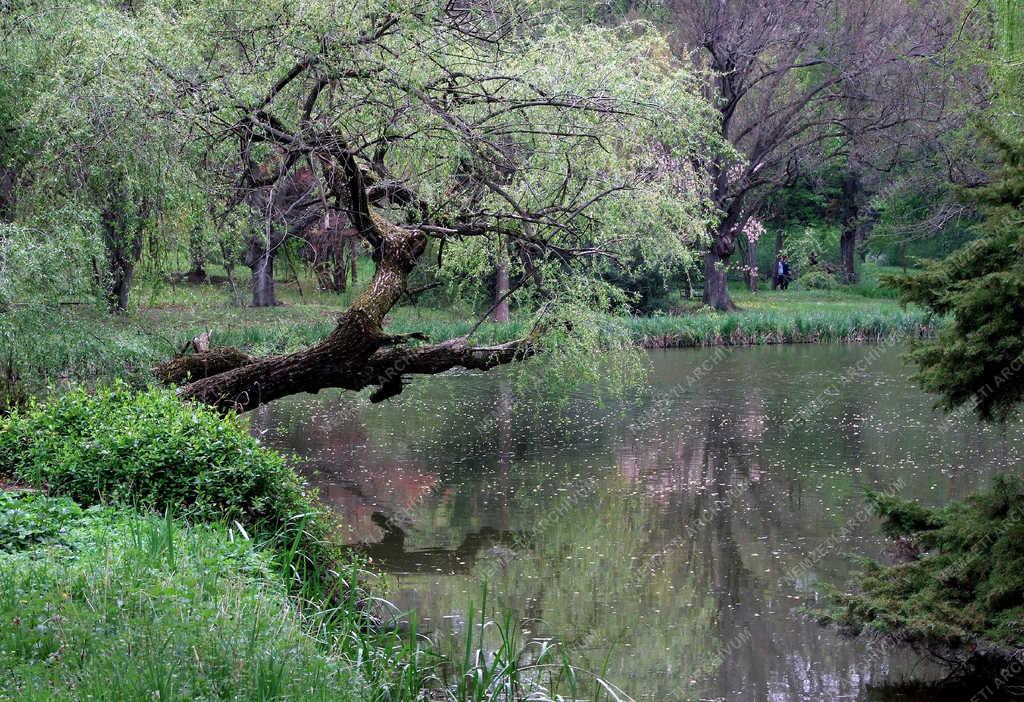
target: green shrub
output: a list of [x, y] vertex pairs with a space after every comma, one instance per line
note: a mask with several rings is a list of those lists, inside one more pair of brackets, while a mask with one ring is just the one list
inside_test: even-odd
[[238, 521], [254, 533], [302, 543], [304, 552], [319, 550], [327, 531], [325, 518], [314, 510], [303, 484], [281, 455], [265, 448], [247, 432], [242, 419], [235, 416], [222, 417], [207, 407], [180, 401], [172, 390], [152, 389], [139, 394], [120, 384], [92, 393], [79, 389], [45, 405], [33, 404], [0, 420], [0, 474], [72, 499], [84, 506], [106, 503], [171, 512], [190, 521]]
[[1024, 479], [1006, 476], [997, 478], [992, 488], [940, 509], [927, 509], [916, 503], [877, 496], [870, 497], [884, 520], [885, 534], [905, 538], [925, 554], [909, 562], [891, 566], [867, 562], [858, 594], [831, 592], [832, 606], [821, 613], [825, 619], [859, 631], [868, 630], [928, 646], [955, 648], [978, 642], [1016, 650], [1024, 644]]
[[835, 288], [837, 284], [835, 276], [822, 270], [812, 270], [798, 277], [796, 284], [800, 289], [813, 290], [831, 290]]

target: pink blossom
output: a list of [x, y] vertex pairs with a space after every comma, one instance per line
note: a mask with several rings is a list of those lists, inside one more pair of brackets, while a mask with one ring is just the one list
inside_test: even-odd
[[756, 243], [761, 236], [765, 233], [765, 228], [758, 218], [750, 217], [743, 226], [742, 231], [750, 243]]

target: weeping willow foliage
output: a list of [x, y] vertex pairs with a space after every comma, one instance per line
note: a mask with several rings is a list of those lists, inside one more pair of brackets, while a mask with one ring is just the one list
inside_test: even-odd
[[155, 358], [152, 345], [122, 321], [111, 320], [106, 313], [113, 271], [111, 252], [117, 248], [132, 260], [136, 242], [158, 249], [167, 233], [163, 220], [174, 215], [189, 180], [181, 136], [158, 118], [155, 96], [164, 91], [151, 65], [153, 37], [145, 20], [108, 3], [16, 2], [6, 5], [0, 25], [0, 119], [0, 171], [12, 178], [14, 196], [6, 225], [0, 225], [0, 354], [4, 368], [4, 393], [40, 392], [64, 380], [90, 381], [100, 376], [135, 374]]
[[996, 90], [995, 98], [996, 126], [1005, 133], [1019, 136], [1022, 132], [1021, 126], [1022, 118], [1021, 106], [1024, 105], [1024, 5], [1016, 0], [995, 0], [996, 32], [996, 44], [990, 64]]
[[[484, 281], [507, 256], [512, 280], [528, 279], [514, 299], [523, 315], [532, 314], [555, 361], [598, 357], [595, 347], [616, 350], [627, 346], [608, 324], [595, 326], [596, 315], [622, 309], [631, 299], [607, 281], [609, 269], [677, 271], [688, 264], [714, 213], [706, 199], [706, 163], [727, 148], [715, 136], [716, 111], [701, 96], [699, 78], [673, 55], [665, 36], [640, 22], [613, 28], [593, 25], [554, 3], [500, 1], [464, 9], [479, 34], [468, 38], [454, 29], [449, 3], [366, 0], [344, 5], [328, 0], [259, 2], [149, 0], [140, 2], [31, 0], [12, 4], [2, 21], [4, 70], [0, 74], [0, 113], [11, 125], [0, 144], [0, 164], [18, 171], [17, 228], [5, 235], [6, 259], [30, 258], [43, 247], [65, 266], [60, 275], [73, 280], [57, 291], [45, 279], [22, 276], [4, 294], [25, 313], [6, 331], [6, 339], [23, 338], [58, 318], [50, 313], [57, 302], [99, 302], [111, 273], [103, 217], [113, 209], [122, 215], [120, 231], [140, 232], [149, 259], [188, 239], [212, 204], [228, 202], [242, 166], [233, 127], [299, 62], [311, 57], [327, 86], [309, 113], [304, 113], [309, 81], [290, 83], [273, 98], [274, 116], [293, 126], [308, 122], [339, 135], [369, 156], [378, 152], [392, 177], [413, 187], [434, 221], [486, 220], [545, 243], [549, 252], [528, 258], [498, 235], [448, 237], [429, 274], [446, 285], [451, 298], [486, 307]], [[578, 206], [552, 227], [531, 222], [522, 212], [540, 212], [567, 193]], [[621, 354], [613, 365], [557, 375], [588, 380], [632, 373]], [[490, 116], [487, 100], [459, 100], [460, 91], [483, 91], [518, 108]], [[482, 169], [501, 183], [501, 191], [467, 187], [467, 175]], [[252, 161], [265, 165], [280, 156], [273, 145], [254, 144]], [[19, 362], [23, 374], [36, 364], [10, 345], [0, 351]], [[441, 83], [451, 88], [443, 105], [434, 98]], [[385, 214], [400, 224], [408, 214], [397, 208]], [[378, 35], [380, 17], [391, 18]]]

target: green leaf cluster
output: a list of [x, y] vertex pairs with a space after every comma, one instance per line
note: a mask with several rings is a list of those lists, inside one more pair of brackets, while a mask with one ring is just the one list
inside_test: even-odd
[[44, 489], [50, 494], [67, 496], [82, 505], [111, 504], [172, 513], [193, 522], [236, 521], [255, 534], [286, 544], [297, 538], [306, 554], [319, 562], [330, 561], [330, 548], [324, 541], [330, 525], [307, 496], [302, 482], [281, 455], [267, 449], [248, 433], [243, 420], [235, 416], [222, 417], [207, 407], [180, 401], [172, 390], [154, 389], [137, 393], [121, 383], [92, 393], [77, 389], [48, 404], [33, 404], [0, 420], [0, 475]]

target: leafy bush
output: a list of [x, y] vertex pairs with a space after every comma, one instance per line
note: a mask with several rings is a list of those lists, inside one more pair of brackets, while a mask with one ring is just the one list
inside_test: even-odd
[[812, 270], [800, 276], [796, 283], [799, 288], [810, 290], [830, 290], [835, 288], [837, 283], [835, 276], [822, 270]]
[[321, 542], [327, 531], [326, 520], [314, 510], [301, 481], [281, 455], [265, 448], [247, 432], [242, 420], [235, 416], [222, 417], [207, 407], [180, 401], [172, 390], [154, 389], [136, 394], [122, 383], [90, 394], [80, 388], [46, 405], [33, 404], [0, 420], [0, 474], [46, 489], [50, 494], [65, 495], [84, 506], [107, 503], [171, 512], [192, 521], [237, 521], [255, 532], [293, 541], [301, 528], [303, 545], [311, 546]]

